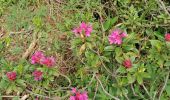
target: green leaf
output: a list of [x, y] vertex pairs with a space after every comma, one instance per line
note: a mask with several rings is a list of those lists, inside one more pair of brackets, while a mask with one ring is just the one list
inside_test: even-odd
[[21, 99], [17, 96], [18, 97], [15, 97], [11, 100], [19, 100]]
[[164, 39], [163, 35], [159, 32], [154, 32], [154, 35], [158, 37], [160, 40], [164, 40]]
[[135, 77], [129, 74], [127, 75], [128, 83], [133, 83], [135, 81]]
[[103, 24], [104, 28], [105, 32], [106, 31], [112, 27], [114, 23], [118, 20], [118, 17], [113, 17], [115, 18], [108, 18], [107, 21]]
[[0, 89], [5, 89], [6, 86], [7, 88], [7, 83], [3, 78], [0, 83]]
[[121, 73], [126, 73], [127, 72], [125, 68], [126, 67], [120, 66], [116, 71], [116, 72]]
[[17, 83], [22, 86], [26, 86], [25, 82], [23, 81], [25, 80], [17, 79]]
[[17, 70], [18, 73], [21, 74], [23, 73], [23, 65], [21, 64], [17, 66], [15, 70]]
[[115, 50], [116, 56], [120, 56], [122, 53], [122, 48], [118, 47], [116, 47]]
[[143, 78], [150, 78], [151, 77], [148, 73], [144, 72], [141, 74]]
[[114, 47], [112, 46], [106, 46], [104, 49], [104, 51], [114, 51]]
[[150, 40], [152, 46], [157, 48], [158, 52], [159, 51], [161, 50], [162, 42], [158, 40]]
[[36, 16], [36, 17], [33, 18], [33, 23], [37, 28], [41, 28], [42, 26], [42, 19], [41, 18]]
[[168, 96], [170, 96], [170, 84], [168, 85], [167, 85], [165, 89], [167, 93]]
[[170, 61], [166, 61], [164, 65], [165, 66], [169, 66], [170, 68]]
[[140, 84], [144, 83], [143, 82], [143, 78], [139, 75], [137, 75], [137, 82]]
[[103, 61], [110, 62], [109, 58], [108, 58], [104, 56], [100, 56], [100, 57]]

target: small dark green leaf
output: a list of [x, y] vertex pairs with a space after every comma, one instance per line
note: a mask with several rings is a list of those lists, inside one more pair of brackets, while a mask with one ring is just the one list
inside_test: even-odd
[[108, 46], [104, 48], [104, 51], [114, 51], [114, 47], [112, 46]]
[[108, 58], [104, 56], [100, 56], [102, 60], [107, 61], [105, 62], [110, 62], [109, 58]]
[[105, 31], [109, 30], [118, 19], [118, 17], [113, 17], [115, 18], [108, 18], [107, 21], [103, 24], [104, 28]]
[[170, 61], [166, 61], [168, 62], [165, 62], [164, 66], [169, 66], [170, 68]]
[[137, 75], [137, 82], [140, 84], [144, 83], [143, 82], [143, 80], [141, 76], [139, 75]]
[[167, 93], [168, 96], [170, 96], [170, 85], [167, 85], [165, 89]]

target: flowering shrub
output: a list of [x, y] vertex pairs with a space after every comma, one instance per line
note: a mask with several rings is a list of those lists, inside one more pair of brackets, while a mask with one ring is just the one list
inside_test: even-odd
[[70, 100], [88, 100], [88, 96], [86, 91], [81, 93], [79, 90], [78, 92], [76, 88], [72, 88], [72, 90], [73, 96], [70, 96]]
[[[73, 29], [73, 33], [74, 31], [75, 35], [84, 35], [88, 37], [89, 37], [92, 31], [92, 26], [88, 24], [87, 24], [84, 22], [82, 22], [79, 27]], [[83, 33], [84, 33], [85, 34], [83, 34]]]
[[151, 100], [169, 100], [170, 96], [170, 52], [170, 31], [169, 27], [170, 23], [170, 18], [168, 8], [169, 1], [153, 0], [124, 0], [63, 0], [49, 1], [23, 0], [6, 2], [9, 0], [2, 0], [0, 4], [6, 12], [0, 15], [1, 20], [0, 35], [0, 99], [31, 100], [115, 100]]
[[122, 30], [117, 30], [119, 29], [115, 30], [110, 34], [112, 35], [109, 35], [109, 40], [110, 44], [118, 44], [118, 45], [122, 44], [122, 38], [126, 37], [128, 35], [126, 33], [122, 32], [120, 31]]
[[41, 63], [41, 59], [44, 59], [45, 58], [44, 54], [40, 51], [36, 51], [32, 56], [31, 59], [31, 63], [34, 64], [38, 63], [39, 65]]

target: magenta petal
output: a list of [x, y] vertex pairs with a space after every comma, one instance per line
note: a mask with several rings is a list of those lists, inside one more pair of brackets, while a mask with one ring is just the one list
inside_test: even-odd
[[121, 34], [120, 35], [121, 30], [117, 29], [113, 31], [112, 34], [109, 35], [108, 39], [111, 45], [112, 44], [118, 44], [118, 45], [122, 44], [122, 38], [127, 36], [128, 35], [124, 32]]
[[72, 93], [76, 93], [76, 88], [72, 88], [72, 92], [71, 90]]
[[87, 26], [85, 22], [82, 22], [80, 26], [80, 28], [81, 28], [85, 29]]
[[90, 32], [87, 32], [85, 33], [88, 38], [90, 36]]
[[75, 96], [70, 96], [70, 100], [76, 100]]
[[124, 31], [121, 35], [121, 37], [127, 37], [128, 36]]

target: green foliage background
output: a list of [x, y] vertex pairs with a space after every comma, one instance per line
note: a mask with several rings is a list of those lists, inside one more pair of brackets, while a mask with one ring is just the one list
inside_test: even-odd
[[[69, 97], [71, 87], [76, 87], [80, 89], [88, 91], [89, 100], [111, 100], [116, 97], [122, 100], [146, 100], [150, 99], [155, 100], [166, 100], [170, 99], [170, 79], [169, 81], [170, 65], [170, 43], [165, 41], [164, 34], [170, 32], [170, 3], [168, 0], [164, 1], [158, 0], [48, 0], [0, 0], [0, 72], [0, 93], [3, 100], [3, 95], [13, 95], [15, 100], [26, 94], [30, 94], [29, 99], [32, 100], [37, 96], [41, 99], [47, 98], [55, 100], [56, 96], [67, 100]], [[55, 55], [57, 64], [52, 70], [38, 65], [31, 65], [29, 59], [30, 55], [36, 50], [43, 50], [48, 55]], [[89, 22], [93, 27], [93, 31], [90, 37], [82, 39], [74, 35], [72, 29], [80, 24], [82, 21]], [[128, 37], [123, 40], [123, 44], [121, 46], [113, 45], [109, 45], [108, 36], [114, 28], [119, 28], [127, 32]], [[44, 75], [42, 82], [34, 82], [31, 72], [36, 68], [48, 73]], [[36, 37], [37, 34], [38, 39], [38, 43], [27, 59], [22, 59], [22, 56]], [[12, 83], [8, 81], [6, 75], [4, 74], [9, 71], [17, 71], [17, 80]], [[125, 69], [121, 62], [129, 57], [133, 63], [133, 67], [129, 69]]]

